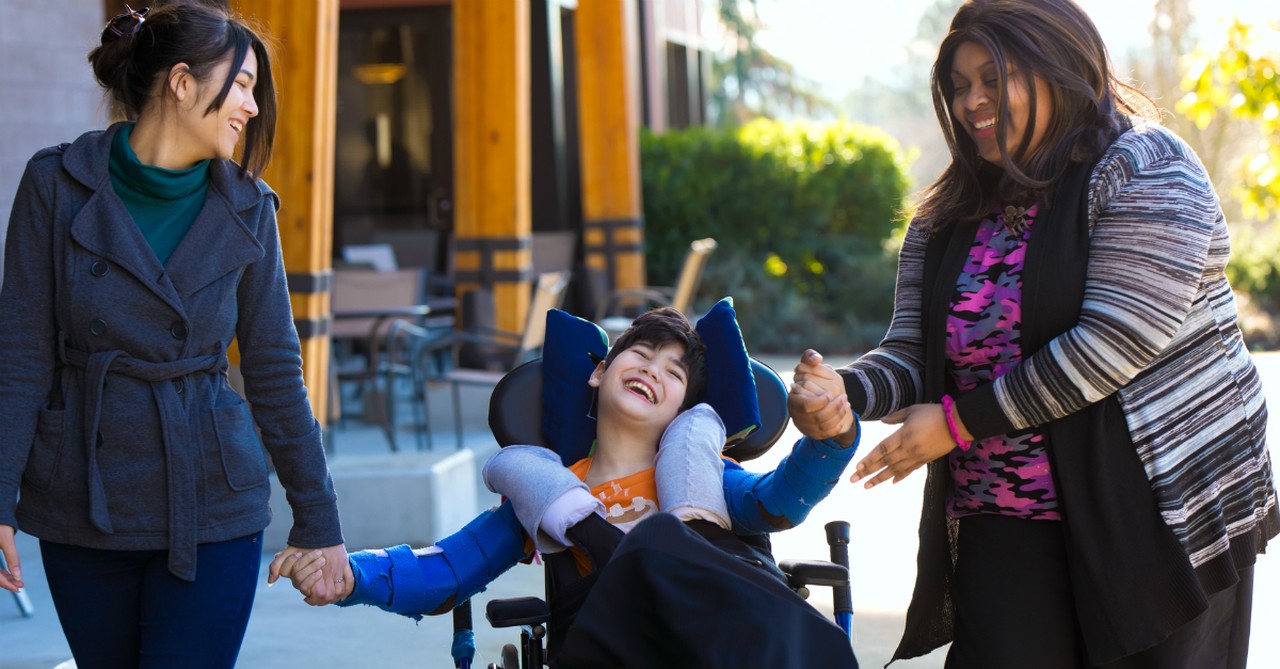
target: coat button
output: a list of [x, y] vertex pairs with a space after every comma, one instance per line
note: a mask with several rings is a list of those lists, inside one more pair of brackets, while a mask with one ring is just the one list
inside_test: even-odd
[[184, 380], [180, 378], [174, 381], [175, 389], [178, 394], [182, 394], [184, 390]]
[[89, 323], [89, 330], [92, 335], [100, 336], [106, 333], [107, 325], [105, 321], [101, 319], [95, 319]]
[[90, 267], [91, 274], [96, 277], [103, 277], [109, 272], [109, 265], [105, 261], [99, 260], [93, 262]]
[[169, 331], [175, 339], [182, 340], [188, 336], [188, 327], [180, 321], [172, 324]]

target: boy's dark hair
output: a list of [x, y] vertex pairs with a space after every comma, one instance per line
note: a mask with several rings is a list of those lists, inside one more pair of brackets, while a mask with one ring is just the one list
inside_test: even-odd
[[618, 354], [639, 343], [644, 343], [656, 348], [673, 343], [681, 345], [685, 350], [681, 360], [688, 372], [685, 401], [681, 407], [682, 411], [702, 401], [707, 381], [705, 345], [686, 317], [678, 310], [670, 307], [662, 307], [643, 313], [632, 322], [631, 326], [618, 337], [611, 347], [605, 361], [606, 369]]
[[215, 113], [223, 104], [249, 51], [255, 53], [258, 69], [253, 91], [259, 114], [246, 125], [240, 173], [260, 178], [269, 163], [273, 147], [277, 113], [275, 91], [269, 50], [262, 37], [243, 21], [225, 11], [225, 2], [197, 2], [159, 2], [153, 10], [121, 14], [110, 21], [101, 33], [101, 44], [89, 53], [88, 58], [99, 84], [108, 91], [127, 119], [136, 120], [152, 96], [157, 79], [166, 76], [174, 65], [185, 62], [198, 81], [206, 82], [215, 66], [229, 57], [232, 65], [225, 82], [211, 82], [221, 87], [204, 112]]

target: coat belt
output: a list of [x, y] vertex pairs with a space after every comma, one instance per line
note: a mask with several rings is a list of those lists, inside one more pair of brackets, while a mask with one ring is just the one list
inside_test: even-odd
[[84, 369], [83, 418], [84, 444], [88, 465], [89, 516], [93, 526], [107, 534], [113, 533], [106, 495], [96, 457], [103, 393], [108, 373], [119, 374], [149, 383], [160, 421], [168, 478], [168, 570], [183, 580], [194, 581], [196, 569], [197, 525], [196, 465], [194, 451], [189, 445], [188, 424], [177, 389], [169, 381], [197, 373], [223, 373], [229, 364], [220, 344], [216, 353], [171, 361], [151, 362], [127, 356], [120, 349], [89, 353], [66, 347], [64, 338], [59, 353], [62, 363]]

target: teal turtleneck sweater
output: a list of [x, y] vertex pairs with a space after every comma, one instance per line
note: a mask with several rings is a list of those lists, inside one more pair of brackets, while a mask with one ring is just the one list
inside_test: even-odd
[[109, 163], [109, 175], [113, 187], [162, 265], [167, 261], [198, 215], [204, 204], [209, 182], [209, 160], [204, 160], [185, 170], [170, 170], [141, 163], [128, 141], [134, 124], [127, 124], [120, 129], [114, 138]]

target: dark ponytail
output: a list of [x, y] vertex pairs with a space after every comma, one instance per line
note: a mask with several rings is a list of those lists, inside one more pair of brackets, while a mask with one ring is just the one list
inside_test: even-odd
[[[205, 110], [205, 114], [216, 112], [223, 103], [250, 49], [254, 52], [259, 67], [253, 91], [259, 112], [245, 128], [244, 149], [241, 158], [242, 174], [260, 176], [269, 163], [273, 147], [277, 112], [269, 50], [261, 38], [241, 20], [211, 3], [169, 1], [153, 10], [129, 10], [108, 22], [101, 35], [101, 44], [89, 53], [88, 60], [100, 85], [108, 91], [125, 118], [136, 120], [157, 90], [157, 83], [165, 78], [175, 64], [186, 63], [191, 74], [201, 82], [207, 81], [214, 67], [230, 56], [232, 66], [219, 93]], [[159, 95], [170, 94], [168, 87], [160, 86]]]

